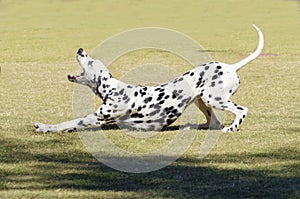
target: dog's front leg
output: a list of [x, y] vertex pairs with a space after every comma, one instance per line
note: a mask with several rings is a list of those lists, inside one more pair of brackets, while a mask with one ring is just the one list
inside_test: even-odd
[[53, 125], [38, 123], [34, 123], [34, 126], [36, 130], [36, 132], [60, 132], [65, 131], [69, 132], [77, 130], [87, 128], [85, 127], [90, 127], [101, 126], [104, 122], [104, 120], [99, 117], [97, 113], [93, 113], [84, 117], [61, 123]]

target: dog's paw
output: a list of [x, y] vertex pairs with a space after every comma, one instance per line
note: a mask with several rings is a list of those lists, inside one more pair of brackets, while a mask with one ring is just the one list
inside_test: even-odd
[[222, 130], [223, 133], [226, 133], [231, 132], [229, 128], [228, 127], [224, 127]]
[[41, 123], [36, 122], [32, 125], [34, 125], [35, 129], [36, 132], [40, 132], [44, 133], [49, 132], [54, 132], [57, 130], [51, 126], [53, 125], [48, 125]]
[[36, 122], [34, 123], [33, 124], [34, 128], [35, 126], [35, 131], [38, 132], [46, 132], [45, 125], [45, 124], [40, 123]]
[[227, 133], [236, 132], [239, 130], [232, 127], [224, 127], [222, 130], [223, 133]]

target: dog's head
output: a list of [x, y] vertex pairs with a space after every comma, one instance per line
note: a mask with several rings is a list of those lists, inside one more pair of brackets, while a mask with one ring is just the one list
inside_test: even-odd
[[98, 84], [104, 79], [106, 78], [107, 79], [111, 77], [111, 76], [104, 64], [100, 61], [99, 60], [95, 60], [88, 56], [86, 52], [81, 48], [77, 51], [77, 52], [76, 56], [77, 60], [83, 71], [80, 75], [68, 75], [68, 80], [72, 82], [78, 83], [89, 86], [94, 88]]

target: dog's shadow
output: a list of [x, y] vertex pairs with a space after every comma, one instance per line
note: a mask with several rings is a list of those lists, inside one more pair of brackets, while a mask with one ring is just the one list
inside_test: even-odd
[[[220, 129], [224, 126], [221, 126], [217, 128], [212, 128], [204, 127], [198, 124], [188, 124], [184, 125], [176, 125], [163, 127], [160, 131], [171, 131], [188, 130], [207, 130], [211, 129], [216, 130]], [[124, 128], [126, 127], [119, 128], [121, 127], [117, 124], [107, 124], [100, 127], [97, 127], [85, 129], [86, 132], [86, 130], [90, 131], [94, 131], [103, 130], [107, 131], [112, 130], [123, 130], [121, 129], [137, 131], [141, 131], [143, 130], [139, 130], [131, 128]]]

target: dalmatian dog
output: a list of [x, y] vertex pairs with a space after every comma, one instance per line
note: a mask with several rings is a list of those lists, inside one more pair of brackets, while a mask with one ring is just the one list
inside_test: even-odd
[[[240, 84], [240, 79], [236, 72], [245, 65], [259, 56], [263, 48], [264, 42], [264, 38], [262, 32], [257, 26], [253, 24], [258, 34], [259, 38], [257, 49], [246, 58], [235, 64], [227, 64], [219, 62], [210, 62], [197, 67], [187, 72], [181, 76], [167, 83], [157, 86], [136, 86], [127, 84], [112, 77], [108, 70], [102, 62], [92, 58], [81, 48], [77, 51], [76, 58], [83, 71], [80, 75], [68, 75], [68, 81], [77, 83], [88, 86], [94, 93], [102, 99], [102, 105], [93, 113], [77, 119], [53, 125], [38, 123], [34, 123], [36, 132], [50, 132], [73, 131], [89, 127], [98, 127], [106, 124], [115, 123], [122, 127], [138, 130], [160, 130], [165, 127], [171, 125], [183, 112], [191, 103], [196, 103], [205, 116], [207, 120], [206, 124], [201, 125], [201, 128], [215, 127], [220, 129], [224, 132], [232, 132], [237, 131], [247, 115], [248, 109], [231, 101], [230, 98], [237, 90]], [[227, 127], [221, 125], [213, 111], [212, 108], [228, 111], [234, 114], [235, 118], [231, 125]]]

